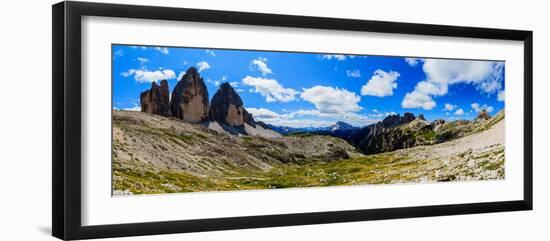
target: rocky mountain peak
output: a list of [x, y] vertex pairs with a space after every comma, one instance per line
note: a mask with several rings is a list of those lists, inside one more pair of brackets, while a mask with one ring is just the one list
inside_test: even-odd
[[170, 102], [171, 111], [173, 116], [193, 123], [198, 123], [208, 119], [209, 109], [208, 89], [196, 68], [190, 67], [179, 81], [175, 87], [172, 94], [172, 98]]
[[425, 120], [424, 116], [421, 113], [420, 115], [416, 117], [413, 121], [409, 122], [406, 126], [412, 130], [418, 130], [430, 125], [430, 123], [429, 122]]
[[171, 114], [169, 102], [169, 89], [167, 80], [162, 80], [159, 86], [156, 82], [152, 82], [151, 89], [145, 91], [140, 94], [140, 101], [141, 111], [143, 112], [165, 116], [170, 116]]
[[209, 112], [210, 118], [212, 121], [216, 121], [220, 123], [234, 127], [243, 127], [245, 122], [246, 123], [254, 127], [255, 127], [255, 123], [251, 114], [250, 114], [244, 109], [243, 102], [241, 98], [229, 83], [226, 82], [222, 84], [221, 83], [220, 87], [213, 97], [212, 100]]
[[337, 121], [335, 124], [330, 127], [331, 131], [342, 130], [348, 130], [356, 128], [350, 124], [347, 123], [342, 121]]
[[199, 76], [199, 74], [198, 70], [194, 67], [193, 66], [189, 68], [188, 69], [186, 72], [186, 74], [188, 74], [192, 76]]
[[438, 119], [434, 121], [431, 124], [434, 130], [434, 131], [438, 131], [441, 127], [441, 126], [445, 125], [446, 121], [442, 119]]
[[402, 118], [399, 114], [391, 115], [388, 116], [382, 120], [382, 126], [386, 128], [392, 128], [403, 124], [408, 123], [414, 120], [415, 118], [414, 114], [406, 112]]
[[228, 91], [232, 92], [236, 94], [233, 88], [228, 82], [223, 82], [225, 83], [222, 83], [219, 87], [220, 90], [224, 91]]
[[403, 118], [404, 122], [409, 122], [415, 119], [415, 118], [414, 114], [413, 114], [409, 112], [405, 112]]
[[487, 120], [491, 118], [491, 117], [486, 110], [487, 109], [483, 109], [477, 116], [474, 120], [475, 121], [483, 120]]

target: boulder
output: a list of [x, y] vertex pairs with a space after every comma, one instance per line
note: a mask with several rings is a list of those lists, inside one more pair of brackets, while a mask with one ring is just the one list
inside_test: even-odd
[[169, 89], [168, 84], [166, 80], [162, 80], [160, 86], [155, 82], [153, 82], [150, 90], [147, 90], [141, 93], [140, 97], [140, 101], [141, 111], [143, 112], [165, 116], [170, 116], [171, 112], [169, 106]]
[[208, 119], [209, 101], [207, 88], [203, 80], [200, 76], [196, 68], [190, 67], [176, 85], [172, 93], [170, 104], [172, 115], [176, 117], [192, 123], [199, 123]]
[[209, 113], [210, 120], [214, 121], [233, 127], [244, 127], [244, 122], [254, 127], [255, 125], [252, 115], [247, 112], [244, 108], [242, 99], [240, 97], [234, 90], [228, 82], [223, 83], [213, 97], [212, 100]]
[[475, 121], [481, 121], [490, 119], [491, 117], [485, 109], [483, 109], [477, 116], [474, 120]]

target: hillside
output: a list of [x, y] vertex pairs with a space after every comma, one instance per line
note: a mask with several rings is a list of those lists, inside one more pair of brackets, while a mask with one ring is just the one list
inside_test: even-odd
[[467, 136], [428, 146], [421, 146], [373, 155], [366, 156], [360, 153], [352, 146], [342, 139], [330, 136], [307, 134], [297, 134], [289, 136], [267, 138], [253, 135], [243, 136], [220, 133], [201, 124], [189, 123], [177, 118], [137, 112], [113, 110], [113, 190], [115, 195], [126, 194], [207, 191], [238, 190], [270, 188], [393, 183], [429, 182], [461, 180], [504, 179], [504, 119], [496, 117], [484, 121]]
[[475, 119], [471, 121], [465, 120], [458, 120], [449, 122], [439, 119], [429, 123], [422, 115], [415, 117], [412, 113], [407, 113], [403, 116], [397, 115], [391, 115], [387, 117], [382, 121], [368, 126], [354, 133], [347, 140], [362, 151], [365, 154], [373, 154], [386, 152], [418, 146], [431, 145], [445, 142], [470, 135], [474, 133], [488, 129], [495, 123], [504, 119], [504, 111], [497, 113], [494, 117], [490, 117], [487, 112], [481, 111]]
[[[268, 138], [252, 135], [237, 136], [210, 129], [204, 124], [194, 124], [172, 117], [166, 117], [139, 112], [113, 110], [113, 155], [114, 189], [131, 190], [135, 192], [165, 192], [169, 190], [184, 191], [190, 187], [186, 186], [184, 190], [174, 187], [165, 189], [161, 186], [142, 186], [153, 181], [148, 177], [162, 173], [172, 173], [188, 177], [192, 180], [198, 178], [203, 178], [202, 183], [208, 183], [218, 177], [236, 176], [244, 173], [257, 172], [266, 172], [277, 166], [284, 164], [302, 164], [310, 162], [324, 162], [355, 157], [361, 155], [355, 148], [339, 138], [324, 136], [314, 136], [310, 135]], [[170, 177], [163, 177], [161, 181], [170, 184]]]

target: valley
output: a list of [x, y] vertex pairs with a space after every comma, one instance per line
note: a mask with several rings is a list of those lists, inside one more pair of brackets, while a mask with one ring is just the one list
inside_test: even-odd
[[309, 134], [299, 134], [270, 138], [258, 136], [233, 136], [217, 132], [199, 124], [191, 124], [174, 118], [170, 118], [138, 112], [124, 111], [114, 111], [113, 144], [113, 191], [115, 195], [184, 192], [314, 187], [341, 185], [390, 184], [401, 183], [428, 183], [432, 182], [504, 179], [504, 118], [494, 122], [495, 118], [484, 121], [483, 128], [467, 136], [438, 144], [419, 146], [383, 153], [366, 155], [342, 139], [329, 136]]

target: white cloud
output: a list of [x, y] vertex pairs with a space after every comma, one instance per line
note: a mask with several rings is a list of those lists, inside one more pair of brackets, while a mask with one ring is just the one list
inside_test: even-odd
[[169, 50], [167, 48], [163, 47], [155, 47], [154, 49], [165, 55], [169, 54]]
[[476, 112], [482, 112], [480, 111], [485, 110], [490, 113], [494, 111], [494, 107], [490, 106], [489, 106], [486, 104], [481, 105], [475, 102], [471, 104], [471, 108]]
[[145, 69], [129, 69], [128, 71], [121, 73], [123, 77], [128, 77], [133, 75], [135, 80], [139, 83], [143, 83], [158, 82], [158, 81], [166, 79], [167, 80], [171, 79], [176, 78], [175, 72], [173, 70], [169, 69], [164, 69], [153, 71], [149, 71]]
[[405, 62], [412, 67], [416, 67], [415, 66], [422, 61], [422, 59], [416, 58], [405, 58]]
[[295, 97], [299, 92], [291, 88], [285, 88], [274, 79], [269, 79], [265, 78], [257, 77], [246, 76], [241, 82], [245, 85], [254, 87], [254, 92], [260, 94], [265, 97], [267, 102], [289, 102], [295, 100]]
[[[346, 122], [355, 126], [364, 126], [378, 121], [381, 119], [373, 119], [368, 116], [353, 112], [349, 112], [331, 113], [322, 112], [317, 109], [310, 109], [308, 110], [300, 110], [290, 113], [290, 116], [295, 117], [310, 116], [321, 119], [326, 119], [324, 120], [330, 119], [332, 123], [338, 121], [342, 121]], [[372, 116], [378, 118], [378, 116]]]
[[216, 56], [215, 52], [212, 50], [206, 49], [208, 50], [205, 50], [206, 53], [212, 56]]
[[490, 94], [496, 93], [501, 90], [503, 89], [504, 73], [504, 63], [496, 63], [493, 67], [493, 71], [492, 71], [490, 76], [485, 80], [478, 83], [477, 83], [476, 87], [481, 91], [485, 93]]
[[417, 91], [412, 91], [414, 92], [408, 93], [406, 94], [401, 104], [403, 108], [422, 108], [426, 110], [430, 110], [434, 108], [436, 105], [435, 101], [428, 95]]
[[296, 128], [305, 127], [324, 127], [329, 126], [335, 122], [324, 120], [300, 119], [294, 118], [295, 114], [280, 114], [270, 110], [263, 108], [246, 108], [248, 112], [252, 114], [255, 120], [260, 121], [278, 126], [287, 126]]
[[497, 96], [497, 100], [502, 102], [505, 101], [505, 90], [502, 90], [498, 92]]
[[426, 75], [426, 80], [418, 83], [413, 91], [406, 94], [402, 104], [402, 108], [423, 108], [427, 110], [434, 108], [436, 104], [432, 97], [437, 96], [442, 96], [447, 94], [450, 85], [462, 83], [469, 84], [473, 84], [481, 93], [493, 94], [502, 88], [504, 64], [499, 62], [481, 61], [451, 60], [442, 59], [423, 59], [423, 70]]
[[139, 112], [141, 111], [141, 107], [139, 106], [133, 106], [135, 107], [125, 108], [123, 110], [131, 111], [135, 111]]
[[326, 127], [331, 125], [335, 123], [331, 121], [320, 120], [304, 119], [270, 119], [268, 120], [261, 120], [264, 121], [264, 122], [278, 126], [285, 126], [297, 128], [314, 127]]
[[143, 50], [146, 50], [148, 48], [145, 46], [130, 46], [130, 48], [135, 49], [139, 48]]
[[198, 62], [196, 65], [198, 69], [198, 72], [201, 72], [210, 68], [212, 67], [205, 61], [200, 61], [202, 62]]
[[356, 69], [354, 70], [347, 70], [346, 73], [348, 77], [358, 78], [362, 76], [361, 75], [360, 70]]
[[323, 113], [316, 109], [308, 110], [299, 110], [288, 113], [282, 114], [263, 108], [247, 108], [247, 111], [253, 115], [256, 120], [264, 121], [264, 122], [275, 125], [297, 127], [324, 127], [332, 125], [337, 121], [344, 121], [355, 126], [364, 126], [378, 121], [381, 119], [375, 119], [356, 113]]
[[142, 64], [149, 62], [150, 61], [146, 58], [138, 57], [137, 60]]
[[479, 112], [481, 111], [480, 105], [477, 103], [472, 103], [471, 106], [472, 109], [474, 109], [474, 111]]
[[444, 105], [444, 109], [448, 111], [451, 111], [455, 109], [456, 108], [458, 107], [455, 105], [453, 105], [449, 103], [445, 103]]
[[219, 86], [221, 84], [220, 80], [215, 80], [207, 79], [206, 81], [216, 86]]
[[235, 81], [233, 81], [231, 82], [228, 83], [234, 88], [237, 88], [238, 87], [240, 83]]
[[323, 86], [317, 86], [307, 89], [304, 88], [300, 96], [302, 99], [307, 101], [315, 105], [316, 109], [323, 113], [339, 113], [356, 112], [362, 109], [358, 104], [361, 98], [353, 92], [347, 91], [349, 90]]
[[118, 57], [122, 57], [124, 55], [124, 51], [121, 49], [118, 50], [113, 53], [113, 58], [116, 59]]
[[[260, 120], [275, 125], [297, 127], [325, 127], [333, 124], [337, 121], [344, 121], [355, 126], [363, 126], [380, 121], [380, 117], [391, 114], [390, 112], [380, 113], [381, 116], [367, 116], [351, 111], [346, 112], [344, 111], [333, 112], [332, 108], [328, 108], [302, 109], [292, 111], [282, 110], [286, 113], [281, 114], [264, 108], [247, 108], [248, 112], [252, 114], [256, 120]], [[357, 110], [360, 108], [351, 108], [351, 110]]]
[[464, 110], [463, 109], [459, 109], [455, 111], [454, 114], [455, 115], [464, 115]]
[[447, 85], [438, 85], [438, 84], [426, 81], [421, 81], [419, 82], [418, 82], [415, 88], [415, 90], [428, 95], [439, 96], [446, 94], [448, 92], [448, 88]]
[[323, 59], [325, 59], [329, 60], [334, 59], [338, 61], [342, 61], [346, 60], [347, 56], [346, 55], [336, 54], [331, 55], [327, 54], [323, 55], [321, 55], [322, 60]]
[[392, 111], [390, 112], [383, 112], [385, 113], [380, 112], [376, 112], [373, 114], [369, 114], [370, 117], [378, 118], [382, 118], [386, 117], [390, 115], [396, 115], [397, 113]]
[[[222, 76], [219, 80], [215, 80], [207, 79], [206, 82], [210, 83], [216, 86], [219, 86], [221, 83], [226, 81], [227, 80], [227, 76]], [[231, 82], [234, 83], [238, 83], [236, 82]], [[237, 86], [232, 86], [235, 87]]]
[[399, 73], [394, 71], [386, 72], [379, 69], [374, 72], [374, 74], [371, 78], [366, 84], [362, 86], [361, 91], [361, 95], [365, 95], [381, 97], [393, 95], [393, 89], [397, 88], [397, 83], [394, 83], [400, 75]]
[[272, 74], [272, 71], [268, 66], [266, 62], [267, 62], [267, 58], [265, 58], [259, 57], [259, 58], [252, 60], [250, 64], [250, 70], [257, 70], [261, 72], [263, 76], [265, 76], [269, 74]]
[[469, 83], [475, 83], [480, 82], [490, 77], [493, 72], [495, 66], [494, 62], [484, 61], [449, 60], [441, 59], [426, 59], [424, 62], [423, 69], [428, 77], [428, 81], [435, 83], [442, 84]]
[[281, 117], [282, 116], [277, 113], [267, 109], [263, 108], [246, 108], [247, 111], [252, 114], [254, 118], [264, 119], [281, 118]]

